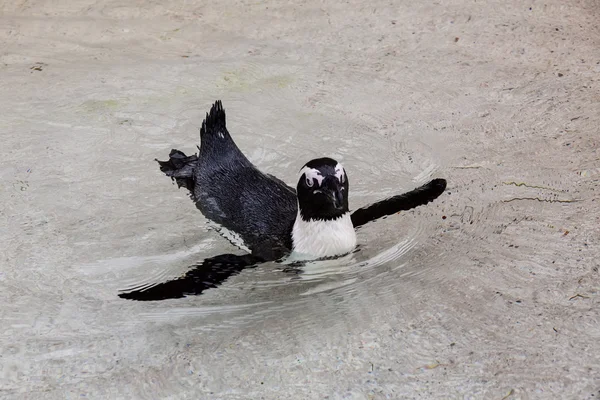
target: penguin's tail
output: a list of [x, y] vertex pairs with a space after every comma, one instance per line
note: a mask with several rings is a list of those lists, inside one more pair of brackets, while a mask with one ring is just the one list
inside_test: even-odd
[[193, 196], [193, 193], [195, 184], [194, 179], [194, 170], [198, 161], [198, 158], [196, 154], [187, 157], [184, 153], [176, 149], [172, 149], [169, 155], [169, 161], [161, 161], [156, 159], [160, 166], [160, 170], [177, 183], [178, 187], [184, 187], [188, 189]]
[[226, 116], [225, 111], [220, 100], [217, 100], [212, 106], [209, 113], [207, 113], [205, 118], [202, 123], [200, 131], [201, 143], [210, 140], [216, 136], [222, 139], [230, 139], [230, 137], [226, 127]]

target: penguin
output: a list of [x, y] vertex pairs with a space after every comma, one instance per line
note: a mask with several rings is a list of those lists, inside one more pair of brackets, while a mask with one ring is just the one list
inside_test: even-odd
[[446, 187], [446, 179], [436, 179], [407, 193], [385, 199], [351, 213], [349, 209], [349, 178], [342, 163], [328, 157], [312, 159], [300, 168], [296, 187], [292, 188], [276, 177], [261, 171], [253, 165], [236, 145], [226, 127], [226, 113], [219, 99], [212, 106], [201, 125], [199, 153], [188, 156], [179, 150], [172, 149], [166, 162], [157, 160], [160, 170], [177, 184], [179, 188], [185, 188], [198, 209], [209, 220], [233, 234], [238, 246], [248, 250], [247, 255], [224, 254], [209, 258], [193, 266], [191, 270], [180, 278], [150, 287], [137, 287], [118, 295], [122, 298], [137, 300], [160, 300], [200, 294], [206, 289], [216, 287], [228, 278], [244, 269], [269, 261], [279, 261], [293, 253], [297, 259], [317, 259], [337, 257], [354, 251], [357, 245], [356, 229], [371, 221], [429, 203], [441, 195]]

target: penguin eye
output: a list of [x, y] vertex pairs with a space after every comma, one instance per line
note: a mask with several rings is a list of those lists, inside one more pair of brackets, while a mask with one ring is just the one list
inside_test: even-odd
[[309, 187], [313, 187], [314, 184], [313, 179], [309, 179], [307, 176], [306, 181], [306, 185]]

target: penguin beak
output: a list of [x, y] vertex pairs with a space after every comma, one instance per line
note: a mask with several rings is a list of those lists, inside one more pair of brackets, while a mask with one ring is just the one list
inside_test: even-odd
[[332, 193], [332, 198], [335, 209], [339, 209], [343, 208], [343, 196], [341, 190], [341, 188], [336, 188]]
[[338, 182], [336, 177], [332, 176], [327, 176], [322, 186], [324, 193], [326, 193], [332, 205], [335, 210], [339, 210], [344, 208], [344, 192], [343, 194], [344, 186], [339, 182]]

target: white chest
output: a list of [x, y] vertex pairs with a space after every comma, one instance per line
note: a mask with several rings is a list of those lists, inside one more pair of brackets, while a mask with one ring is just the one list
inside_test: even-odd
[[342, 255], [350, 252], [355, 248], [357, 240], [354, 228], [350, 216], [349, 212], [335, 220], [325, 221], [304, 221], [298, 213], [292, 232], [293, 246], [293, 251], [314, 258], [318, 258]]

